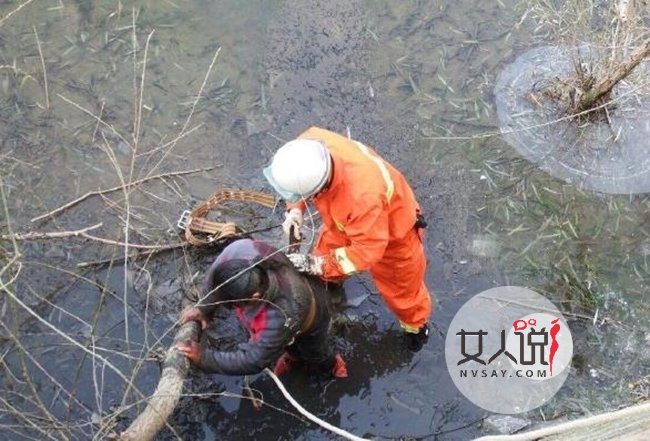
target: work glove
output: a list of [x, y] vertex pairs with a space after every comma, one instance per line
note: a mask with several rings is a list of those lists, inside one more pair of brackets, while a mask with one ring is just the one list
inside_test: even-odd
[[323, 267], [325, 259], [324, 256], [316, 256], [309, 254], [288, 254], [287, 256], [294, 266], [298, 271], [313, 275], [320, 276], [323, 274]]
[[291, 233], [291, 229], [293, 226], [293, 233], [296, 239], [300, 240], [301, 236], [300, 229], [303, 224], [303, 215], [302, 210], [297, 208], [293, 208], [285, 213], [285, 219], [282, 225], [283, 230], [286, 236], [289, 236]]
[[421, 350], [423, 346], [427, 343], [429, 334], [429, 329], [427, 323], [420, 328], [418, 333], [405, 332], [406, 345], [409, 350], [413, 352], [417, 352]]

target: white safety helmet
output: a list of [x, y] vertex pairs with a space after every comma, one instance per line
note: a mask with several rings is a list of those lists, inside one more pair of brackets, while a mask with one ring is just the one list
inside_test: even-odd
[[303, 198], [308, 198], [316, 194], [329, 182], [332, 172], [331, 157], [325, 146], [317, 140], [303, 139], [296, 139], [285, 144], [275, 153], [271, 165], [263, 169], [263, 174], [279, 195], [288, 202], [296, 202]]

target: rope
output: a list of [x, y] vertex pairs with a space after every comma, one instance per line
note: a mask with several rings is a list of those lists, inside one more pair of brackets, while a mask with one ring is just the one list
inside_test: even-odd
[[[265, 193], [225, 188], [218, 190], [208, 199], [190, 212], [184, 213], [178, 225], [184, 228], [186, 240], [193, 245], [205, 245], [220, 239], [235, 236], [237, 228], [235, 223], [229, 222], [224, 223], [207, 220], [205, 217], [210, 211], [222, 203], [229, 200], [233, 201], [252, 202], [272, 209], [276, 204], [275, 196]], [[199, 232], [210, 235], [209, 239], [203, 239], [198, 237], [194, 234]]]
[[265, 368], [264, 372], [274, 381], [281, 392], [284, 396], [300, 413], [313, 422], [330, 431], [346, 439], [353, 441], [369, 441], [368, 439], [362, 438], [348, 432], [342, 429], [332, 425], [323, 420], [322, 420], [306, 410], [290, 395], [280, 380], [269, 368]]

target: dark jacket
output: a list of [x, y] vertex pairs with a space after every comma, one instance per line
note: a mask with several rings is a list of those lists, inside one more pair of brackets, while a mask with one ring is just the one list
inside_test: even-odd
[[[199, 367], [206, 372], [234, 375], [243, 375], [259, 373], [265, 368], [271, 366], [295, 340], [303, 340], [313, 332], [326, 333], [330, 318], [322, 285], [319, 281], [308, 278], [297, 272], [286, 256], [275, 248], [263, 242], [243, 238], [227, 246], [210, 268], [206, 278], [206, 293], [212, 291], [215, 277], [226, 262], [236, 259], [245, 262], [245, 267], [254, 266], [263, 270], [266, 277], [263, 296], [260, 300], [224, 304], [227, 308], [232, 308], [240, 321], [251, 333], [248, 341], [240, 344], [231, 351], [221, 351], [206, 347], [203, 351]], [[216, 308], [216, 303], [224, 300], [225, 294], [216, 289], [203, 299], [199, 307], [208, 317], [212, 316]], [[308, 329], [303, 329], [307, 321], [312, 322]]]

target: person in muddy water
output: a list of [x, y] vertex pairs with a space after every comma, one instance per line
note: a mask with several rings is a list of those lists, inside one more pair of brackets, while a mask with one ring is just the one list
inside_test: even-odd
[[181, 315], [180, 322], [198, 321], [205, 330], [219, 305], [233, 310], [239, 320], [250, 332], [249, 341], [239, 344], [233, 351], [223, 351], [194, 342], [179, 342], [176, 347], [193, 363], [205, 372], [232, 375], [256, 374], [275, 363], [274, 372], [279, 375], [294, 367], [302, 366], [338, 378], [347, 377], [347, 368], [341, 356], [335, 353], [327, 340], [331, 318], [322, 281], [298, 273], [285, 255], [266, 243], [249, 239], [240, 239], [227, 246], [212, 264], [206, 276], [203, 296], [195, 306], [185, 310]]
[[427, 341], [429, 332], [428, 321], [432, 312], [431, 296], [424, 282], [426, 262], [423, 240], [423, 229], [426, 225], [413, 191], [402, 174], [368, 146], [328, 130], [312, 127], [281, 147], [275, 154], [270, 165], [264, 169], [264, 175], [275, 190], [288, 204], [283, 229], [288, 236], [292, 231], [299, 238], [307, 202], [311, 202], [320, 214], [323, 224], [318, 238], [310, 254], [289, 254], [289, 258], [299, 271], [318, 276], [328, 281], [340, 282], [350, 275], [368, 270], [387, 307], [394, 313], [404, 331], [405, 343], [410, 350], [418, 352]]

